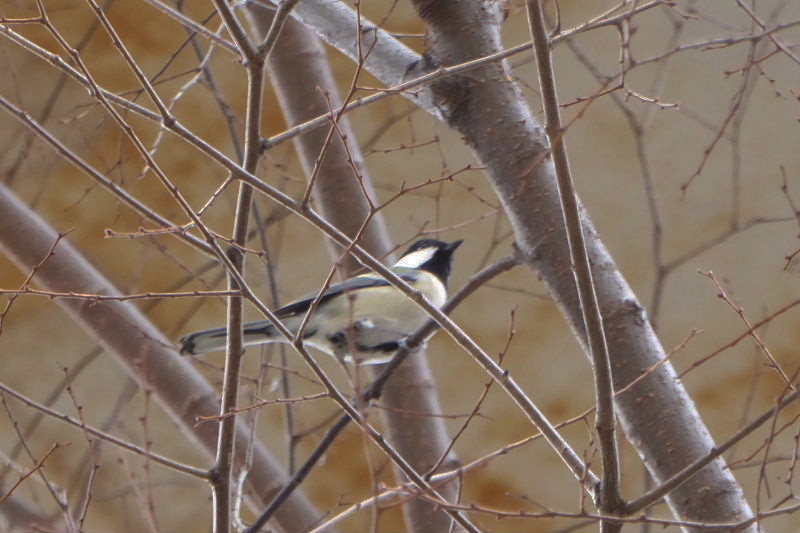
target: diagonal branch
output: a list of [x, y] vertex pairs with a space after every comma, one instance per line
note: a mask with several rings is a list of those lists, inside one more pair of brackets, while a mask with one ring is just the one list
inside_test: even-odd
[[4, 384], [0, 383], [0, 392], [14, 398], [20, 402], [37, 411], [71, 426], [76, 427], [106, 442], [126, 451], [140, 455], [175, 471], [201, 479], [208, 479], [208, 470], [185, 464], [145, 449], [89, 425], [68, 415], [56, 411], [29, 398]]

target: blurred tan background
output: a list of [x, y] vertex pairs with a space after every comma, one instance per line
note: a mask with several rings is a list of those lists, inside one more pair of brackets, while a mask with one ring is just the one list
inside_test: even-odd
[[[750, 48], [746, 41], [735, 46], [686, 50], [630, 71], [628, 88], [675, 106], [662, 107], [616, 92], [633, 115], [651, 114], [641, 135], [663, 226], [662, 266], [697, 249], [703, 250], [668, 273], [659, 309], [651, 308], [657, 275], [651, 215], [634, 131], [610, 96], [564, 108], [565, 121], [573, 119], [566, 137], [578, 191], [606, 244], [642, 302], [658, 317], [657, 329], [668, 352], [695, 330], [703, 330], [671, 358], [679, 373], [745, 331], [743, 322], [698, 270], [713, 271], [753, 323], [800, 297], [799, 267], [785, 258], [800, 247], [798, 223], [786, 192], [800, 205], [799, 154], [800, 65], [783, 53], [758, 61], [730, 124], [725, 124], [740, 91]], [[458, 287], [485, 264], [509, 254], [513, 240], [492, 191], [459, 137], [401, 98], [397, 96], [349, 114], [380, 200], [389, 199], [404, 181], [409, 186], [457, 172], [455, 182], [423, 188], [400, 199], [382, 212], [398, 245], [435, 229], [443, 240], [466, 239], [456, 258], [451, 287]], [[37, 140], [15, 174], [8, 177], [28, 134], [9, 114], [0, 114], [0, 167], [8, 185], [59, 231], [63, 232], [124, 293], [164, 291], [208, 260], [170, 237], [105, 238], [106, 229], [127, 234], [146, 224]], [[504, 361], [538, 406], [557, 423], [593, 406], [593, 384], [588, 362], [534, 274], [520, 267], [480, 290], [452, 315], [492, 356], [503, 350], [514, 311], [514, 334]], [[141, 459], [104, 446], [85, 529], [117, 531], [153, 529], [139, 509], [150, 502], [160, 530], [207, 530], [211, 496], [207, 486], [153, 466], [148, 474]], [[4, 318], [0, 343], [0, 380], [40, 401], [96, 346], [52, 301], [37, 296], [18, 298]], [[749, 338], [691, 371], [684, 380], [715, 439], [721, 441], [771, 405], [782, 384], [764, 365], [759, 349]], [[46, 126], [83, 157], [166, 216], [183, 222], [179, 209], [150, 174], [142, 178], [142, 162], [84, 90], [68, 81]], [[466, 475], [463, 500], [506, 510], [540, 510], [526, 499], [560, 510], [575, 510], [580, 491], [548, 446], [536, 441]], [[655, 8], [633, 18], [630, 54], [636, 61], [651, 58], [683, 44], [752, 33], [752, 20], [733, 2], [677, 2], [686, 20]], [[187, 36], [181, 27], [143, 2], [117, 0], [109, 10], [111, 20], [146, 73], [151, 77], [172, 59], [157, 88], [164, 97], [172, 97], [198, 62], [189, 47], [177, 53]], [[302, 487], [323, 512], [371, 495], [369, 464], [380, 470], [378, 478], [391, 484], [385, 459], [351, 427]], [[282, 302], [316, 290], [332, 266], [320, 232], [290, 215], [267, 230]], [[443, 334], [430, 343], [429, 356], [449, 428], [456, 432], [489, 378]], [[454, 449], [465, 463], [530, 434], [531, 428], [507, 397], [494, 388]], [[0, 93], [38, 117], [60, 73], [0, 36]], [[136, 392], [111, 431], [136, 443], [150, 438], [154, 451], [195, 464], [207, 464], [158, 407]], [[225, 172], [168, 134], [157, 160], [195, 207], [200, 206], [225, 178]], [[103, 353], [72, 384], [87, 422], [103, 425], [129, 378]], [[82, 433], [48, 420], [29, 442], [39, 457], [56, 441], [73, 443], [47, 461], [47, 475], [69, 491], [87, 451]], [[207, 299], [193, 315], [195, 299], [163, 300], [146, 313], [171, 338], [225, 322], [224, 301]], [[177, 104], [175, 115], [205, 140], [233, 155], [229, 134], [207, 88], [196, 86]], [[102, 30], [97, 30], [80, 53], [99, 84], [124, 94], [137, 84]], [[567, 45], [554, 49], [561, 102], [592, 96], [601, 86]], [[788, 478], [796, 423], [773, 441], [767, 475], [773, 492], [761, 496], [764, 510], [783, 498], [798, 481]], [[289, 142], [267, 152], [258, 175], [297, 198], [306, 182]], [[799, 311], [790, 311], [759, 332], [790, 375], [798, 368]], [[619, 67], [619, 38], [613, 27], [576, 36], [573, 43], [603, 75], [614, 75]], [[95, 21], [85, 3], [75, 0], [46, 1], [54, 25], [75, 46]], [[408, 4], [374, 0], [363, 6], [365, 16], [400, 34], [423, 34], [425, 29]], [[217, 51], [211, 63], [222, 96], [242, 117], [245, 73], [228, 53]], [[761, 455], [747, 459], [768, 436], [763, 430], [737, 446], [733, 460], [746, 460], [734, 473], [754, 503]], [[258, 431], [277, 456], [285, 457], [283, 408], [272, 405], [259, 411]], [[496, 520], [479, 516], [480, 526], [497, 531], [554, 531], [577, 523], [565, 520]], [[616, 3], [560, 1], [561, 28], [574, 27]], [[757, 13], [773, 24], [800, 20], [800, 3], [772, 0], [757, 3]], [[215, 231], [230, 235], [235, 193], [231, 187], [204, 218]], [[529, 40], [523, 5], [512, 0], [504, 27], [506, 47]], [[309, 429], [338, 409], [327, 400], [296, 404], [298, 430]], [[534, 111], [539, 108], [531, 54], [521, 53], [510, 59]], [[625, 496], [641, 492], [645, 473], [628, 444], [622, 446]], [[17, 492], [48, 516], [55, 508], [40, 484], [31, 478]], [[269, 87], [262, 124], [268, 136], [284, 130], [281, 113]], [[0, 256], [0, 288], [18, 288], [27, 275]], [[247, 277], [266, 299], [269, 293], [264, 263], [251, 257]], [[34, 2], [6, 0], [0, 9], [2, 18], [34, 16]], [[355, 66], [333, 50], [329, 57], [343, 89], [349, 85]], [[0, 451], [8, 454], [18, 441], [9, 416], [0, 414]], [[588, 450], [590, 433], [582, 422], [563, 430], [576, 449]], [[57, 44], [34, 24], [13, 28], [55, 53]], [[221, 380], [222, 353], [196, 362], [213, 384]], [[244, 372], [252, 377], [273, 353], [250, 348]], [[402, 530], [401, 514], [395, 508], [380, 514], [380, 531]], [[764, 523], [769, 530], [792, 530], [800, 527], [797, 516], [781, 516]], [[371, 513], [365, 511], [339, 525], [341, 530], [368, 530]], [[208, 2], [187, 2], [187, 14], [201, 21], [213, 10]], [[799, 56], [800, 26], [776, 34]], [[157, 133], [152, 125], [130, 115], [129, 120], [148, 143]], [[294, 395], [319, 393], [319, 386], [293, 376]], [[279, 373], [270, 368], [262, 397], [275, 398]], [[23, 426], [33, 412], [9, 400], [13, 418]], [[185, 289], [205, 289], [219, 271], [213, 269]], [[322, 362], [343, 388], [348, 386], [335, 361]], [[64, 392], [54, 407], [74, 415], [75, 405]], [[319, 430], [299, 444], [300, 459], [317, 443]], [[309, 377], [304, 364], [290, 355], [290, 369]], [[260, 213], [271, 213], [276, 205], [258, 197]], [[414, 36], [403, 41], [422, 52], [423, 39]], [[762, 58], [775, 48], [765, 41], [755, 54]], [[685, 25], [672, 43], [676, 20]], [[702, 172], [681, 190], [702, 163]], [[366, 74], [361, 85], [377, 84]], [[656, 513], [670, 516], [662, 504]]]

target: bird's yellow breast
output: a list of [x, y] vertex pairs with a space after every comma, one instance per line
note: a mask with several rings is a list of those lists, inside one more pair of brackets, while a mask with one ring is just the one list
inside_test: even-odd
[[[330, 301], [331, 305], [325, 306], [324, 312], [328, 319], [337, 317], [329, 326], [337, 329], [362, 320], [374, 321], [378, 326], [392, 329], [401, 333], [410, 333], [424, 323], [428, 315], [419, 305], [394, 286], [382, 286], [356, 290]], [[436, 276], [424, 271], [414, 272], [418, 279], [411, 285], [426, 297], [434, 306], [441, 307], [446, 300], [446, 289]]]

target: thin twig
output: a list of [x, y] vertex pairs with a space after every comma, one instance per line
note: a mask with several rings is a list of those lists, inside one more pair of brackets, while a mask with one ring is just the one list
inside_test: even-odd
[[33, 468], [20, 476], [18, 480], [7, 490], [7, 492], [0, 497], [0, 504], [7, 500], [16, 489], [20, 485], [33, 474], [43, 467], [45, 462], [56, 450], [70, 445], [70, 443], [60, 443], [56, 442], [46, 454], [37, 462]]
[[787, 375], [770, 350], [765, 344], [745, 314], [744, 308], [734, 303], [722, 286], [712, 271], [705, 272], [699, 271], [701, 275], [711, 280], [718, 291], [718, 297], [731, 307], [736, 313], [748, 329], [750, 335], [769, 361], [768, 366], [773, 368], [780, 376], [786, 385], [793, 389], [795, 388], [791, 380]]
[[62, 298], [95, 301], [117, 301], [140, 300], [206, 297], [237, 296], [242, 293], [237, 290], [220, 290], [198, 291], [170, 292], [154, 292], [140, 293], [125, 295], [110, 295], [94, 294], [71, 292], [60, 292], [35, 289], [26, 287], [21, 289], [0, 289], [0, 295], [30, 295], [41, 296], [53, 299]]
[[[38, 477], [46, 488], [57, 505], [66, 525], [66, 529], [72, 531], [77, 528], [72, 515], [69, 511], [69, 504], [67, 492], [61, 487], [55, 484], [47, 475], [43, 469], [37, 469]], [[10, 408], [5, 394], [0, 393], [0, 400], [16, 434], [19, 443], [34, 464], [38, 462], [26, 438], [20, 430], [19, 425]]]
[[[72, 376], [69, 368], [63, 366], [62, 370], [64, 374], [66, 385], [65, 389], [72, 403], [76, 410], [81, 427], [82, 432], [87, 444], [90, 467], [90, 475], [88, 476], [82, 504], [77, 512], [79, 531], [83, 530], [83, 526], [85, 519], [92, 497], [92, 490], [94, 486], [95, 475], [100, 466], [97, 462], [96, 451], [89, 433], [86, 429], [86, 422], [83, 416], [83, 406], [79, 403], [72, 387]], [[150, 452], [147, 448], [145, 449]]]
[[223, 415], [197, 416], [197, 425], [205, 422], [214, 420], [218, 421], [224, 418], [233, 416], [239, 413], [257, 410], [268, 405], [285, 404], [290, 404], [325, 398], [329, 398], [329, 394], [324, 392], [319, 393], [290, 398], [277, 398], [269, 400], [261, 400], [249, 406], [237, 408]]
[[172, 18], [177, 22], [182, 25], [193, 34], [198, 34], [229, 52], [234, 53], [238, 52], [236, 45], [214, 33], [206, 28], [170, 6], [158, 0], [143, 0], [152, 6]]

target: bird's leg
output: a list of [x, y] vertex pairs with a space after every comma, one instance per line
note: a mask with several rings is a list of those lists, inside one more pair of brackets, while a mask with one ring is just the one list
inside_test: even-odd
[[411, 354], [415, 354], [425, 349], [427, 344], [426, 340], [413, 344], [408, 342], [410, 336], [405, 336], [398, 341], [398, 350], [407, 350]]

